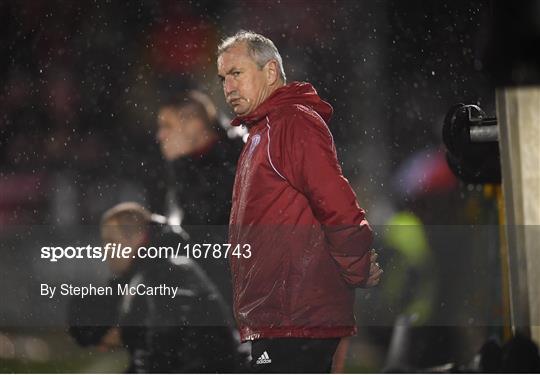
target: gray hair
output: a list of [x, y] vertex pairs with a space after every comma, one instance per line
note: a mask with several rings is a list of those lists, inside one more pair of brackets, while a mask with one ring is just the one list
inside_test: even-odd
[[280, 54], [273, 42], [269, 39], [260, 34], [250, 31], [240, 30], [235, 34], [224, 39], [218, 47], [217, 54], [218, 57], [232, 47], [240, 43], [246, 43], [248, 52], [260, 69], [271, 60], [276, 60], [278, 64], [280, 78], [286, 83], [286, 76], [284, 71], [282, 59]]

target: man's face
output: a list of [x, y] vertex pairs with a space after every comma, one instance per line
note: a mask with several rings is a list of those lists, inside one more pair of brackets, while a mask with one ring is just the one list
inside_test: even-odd
[[191, 114], [189, 110], [185, 109], [179, 109], [172, 107], [164, 107], [159, 110], [157, 122], [158, 128], [156, 137], [160, 145], [161, 153], [166, 160], [171, 161], [183, 156], [187, 155], [192, 152], [201, 133], [204, 132], [204, 125], [201, 120]]
[[267, 67], [260, 69], [249, 54], [246, 46], [243, 42], [233, 46], [218, 57], [218, 74], [223, 84], [224, 95], [228, 104], [230, 105], [237, 116], [243, 116], [249, 114], [261, 104], [270, 93], [267, 77]]

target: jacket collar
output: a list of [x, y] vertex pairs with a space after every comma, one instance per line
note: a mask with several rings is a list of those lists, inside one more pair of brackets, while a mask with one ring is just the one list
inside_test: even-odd
[[233, 119], [231, 123], [234, 126], [244, 125], [250, 127], [256, 124], [267, 116], [271, 112], [284, 105], [304, 105], [313, 109], [328, 123], [333, 112], [332, 106], [319, 97], [315, 89], [310, 83], [302, 82], [293, 82], [277, 89], [252, 112], [244, 116], [239, 116]]

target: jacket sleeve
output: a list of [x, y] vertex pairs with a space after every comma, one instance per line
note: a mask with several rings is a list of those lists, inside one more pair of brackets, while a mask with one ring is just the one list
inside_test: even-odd
[[281, 166], [286, 178], [293, 187], [305, 195], [315, 216], [323, 227], [331, 255], [337, 264], [344, 280], [350, 285], [356, 287], [364, 285], [369, 275], [370, 251], [373, 239], [372, 231], [366, 219], [364, 210], [360, 208], [356, 196], [347, 180], [342, 174], [331, 133], [323, 119], [310, 109], [297, 108], [283, 125], [278, 133], [280, 150], [274, 150], [280, 154]]

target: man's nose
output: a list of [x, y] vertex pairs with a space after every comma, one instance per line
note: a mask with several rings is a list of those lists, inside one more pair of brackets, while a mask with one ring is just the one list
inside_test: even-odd
[[232, 77], [226, 77], [224, 83], [224, 89], [226, 97], [228, 97], [232, 92], [236, 90], [236, 84]]

